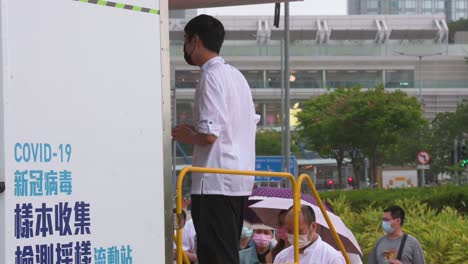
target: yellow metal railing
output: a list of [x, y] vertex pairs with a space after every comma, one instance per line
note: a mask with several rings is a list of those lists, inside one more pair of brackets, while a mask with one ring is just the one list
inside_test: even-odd
[[309, 188], [310, 188], [315, 199], [332, 233], [333, 237], [338, 245], [339, 248], [345, 259], [347, 264], [351, 263], [343, 244], [332, 223], [325, 208], [315, 187], [309, 175], [305, 174], [301, 174], [298, 179], [297, 182], [297, 187], [296, 189], [300, 192], [303, 180], [305, 179], [308, 184]]
[[[295, 178], [292, 174], [284, 172], [272, 172], [254, 171], [236, 170], [212, 168], [192, 167], [186, 167], [181, 170], [178, 177], [176, 192], [176, 211], [177, 217], [180, 217], [182, 210], [182, 187], [185, 176], [188, 172], [210, 173], [235, 175], [246, 176], [280, 177], [288, 179], [291, 183], [293, 193], [294, 227], [294, 264], [299, 264], [299, 250], [298, 235], [299, 237], [298, 217], [300, 209], [300, 194], [297, 187]], [[177, 258], [177, 264], [182, 264], [183, 253], [182, 246], [182, 229], [178, 227], [176, 234]]]
[[[186, 264], [190, 264], [190, 262], [186, 254], [184, 254], [186, 253], [182, 251], [182, 255], [183, 263]], [[174, 243], [178, 242], [177, 241], [176, 236], [174, 233], [173, 238]]]

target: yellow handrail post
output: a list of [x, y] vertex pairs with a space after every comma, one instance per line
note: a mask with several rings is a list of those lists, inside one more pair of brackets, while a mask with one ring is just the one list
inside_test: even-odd
[[301, 190], [302, 183], [305, 179], [308, 184], [309, 188], [310, 188], [315, 199], [332, 233], [333, 237], [337, 243], [340, 250], [344, 257], [347, 264], [351, 263], [343, 244], [332, 223], [325, 208], [317, 191], [312, 181], [309, 176], [310, 175], [305, 174], [301, 174], [298, 179], [296, 185], [297, 183], [297, 189]]
[[[286, 178], [290, 180], [293, 191], [293, 203], [295, 215], [294, 216], [294, 248], [295, 252], [294, 257], [295, 264], [299, 264], [298, 234], [298, 214], [300, 207], [300, 195], [297, 189], [296, 180], [292, 174], [284, 172], [273, 172], [257, 171], [237, 170], [213, 168], [193, 167], [187, 166], [182, 169], [178, 176], [176, 190], [176, 213], [178, 218], [182, 213], [182, 187], [185, 176], [188, 172], [210, 173], [221, 174], [227, 174], [245, 176], [279, 177]], [[176, 238], [177, 264], [182, 264], [182, 229], [178, 227]]]
[[293, 191], [293, 210], [294, 230], [294, 262], [295, 264], [299, 264], [299, 214], [301, 205], [300, 204], [300, 190], [296, 185], [292, 187]]
[[[176, 212], [178, 218], [182, 213], [182, 188], [183, 180], [185, 176], [189, 171], [190, 167], [186, 167], [182, 169], [182, 170], [179, 174], [178, 181], [177, 179], [176, 194]], [[180, 227], [177, 229], [176, 242], [177, 264], [182, 264], [182, 230]]]
[[[182, 255], [184, 264], [190, 264], [190, 262], [186, 254], [184, 254], [186, 253], [182, 251]], [[173, 241], [176, 243], [177, 240], [176, 235], [173, 235]]]

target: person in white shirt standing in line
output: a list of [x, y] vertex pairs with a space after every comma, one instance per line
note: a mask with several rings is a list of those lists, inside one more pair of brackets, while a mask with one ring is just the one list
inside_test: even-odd
[[[346, 264], [345, 260], [341, 253], [325, 242], [321, 238], [317, 232], [318, 223], [317, 225], [315, 214], [312, 208], [302, 204], [299, 216], [299, 250], [300, 264], [307, 264], [317, 263], [326, 264]], [[288, 234], [288, 239], [291, 246], [281, 251], [274, 259], [274, 263], [294, 263], [294, 237], [293, 232], [294, 228], [293, 209], [291, 206], [286, 217], [286, 226]]]
[[[183, 226], [182, 233], [182, 247], [190, 263], [196, 263], [198, 260], [196, 253], [196, 234], [192, 218], [187, 221], [187, 215], [185, 211], [186, 210], [182, 210], [182, 217], [181, 226]], [[173, 264], [177, 264], [176, 257], [177, 257], [176, 250], [176, 245], [177, 244], [173, 243], [173, 257], [174, 261]], [[174, 230], [174, 234], [176, 234], [176, 230]], [[175, 213], [175, 208], [173, 212]]]
[[[255, 143], [256, 125], [260, 117], [256, 115], [250, 88], [245, 78], [237, 69], [226, 63], [219, 55], [225, 33], [223, 25], [219, 20], [207, 15], [199, 15], [188, 22], [185, 27], [184, 46], [184, 57], [187, 63], [201, 67], [201, 76], [199, 84], [196, 89], [193, 113], [193, 126], [185, 124], [177, 126], [171, 131], [173, 139], [183, 143], [194, 145], [192, 165], [198, 167], [206, 167], [245, 170], [255, 170]], [[239, 243], [243, 222], [243, 212], [246, 201], [252, 190], [255, 178], [251, 176], [240, 176], [220, 174], [192, 173], [192, 215], [197, 236], [197, 255], [200, 264], [239, 264]]]

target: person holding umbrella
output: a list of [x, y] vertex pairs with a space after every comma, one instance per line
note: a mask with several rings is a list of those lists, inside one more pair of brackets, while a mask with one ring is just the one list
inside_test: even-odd
[[[336, 250], [331, 246], [323, 241], [317, 233], [318, 224], [316, 222], [314, 210], [310, 207], [302, 204], [299, 216], [299, 250], [300, 262], [305, 264], [310, 263], [335, 264], [346, 264], [345, 260], [341, 253]], [[294, 263], [294, 249], [292, 245], [279, 253], [274, 260], [274, 263]], [[293, 208], [290, 208], [286, 217], [286, 225], [290, 244], [293, 244], [294, 237], [293, 232], [294, 227]]]
[[285, 224], [286, 216], [288, 211], [287, 210], [283, 210], [279, 212], [278, 217], [278, 224], [275, 235], [276, 235], [276, 239], [278, 242], [272, 250], [272, 259], [274, 260], [276, 256], [280, 252], [284, 249], [290, 246], [290, 245], [287, 234], [286, 223]]
[[[256, 215], [260, 222], [271, 227], [278, 227], [278, 219], [282, 211], [287, 210], [293, 205], [293, 200], [288, 198], [268, 197], [249, 206], [249, 209]], [[336, 215], [329, 211], [326, 212], [338, 235], [343, 245], [345, 250], [348, 254], [351, 253], [358, 255], [357, 257], [362, 256], [362, 252], [358, 243], [354, 236], [354, 235], [344, 223], [339, 216]], [[302, 194], [301, 204], [312, 208], [315, 214], [315, 221], [318, 226], [317, 232], [323, 241], [333, 246], [336, 250], [340, 250], [338, 243], [335, 239], [329, 226], [324, 216], [319, 207], [302, 199], [305, 197]], [[356, 262], [352, 264], [359, 264], [360, 260]]]

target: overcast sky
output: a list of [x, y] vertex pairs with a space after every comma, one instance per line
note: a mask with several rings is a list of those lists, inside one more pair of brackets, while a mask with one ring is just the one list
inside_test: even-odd
[[[305, 0], [301, 2], [290, 2], [290, 15], [346, 15], [346, 0]], [[208, 14], [216, 16], [221, 15], [221, 16], [230, 15], [274, 15], [274, 3], [270, 4], [254, 5], [241, 6], [218, 8], [206, 8], [197, 10], [199, 14]], [[284, 15], [284, 8], [282, 5], [281, 14]]]

